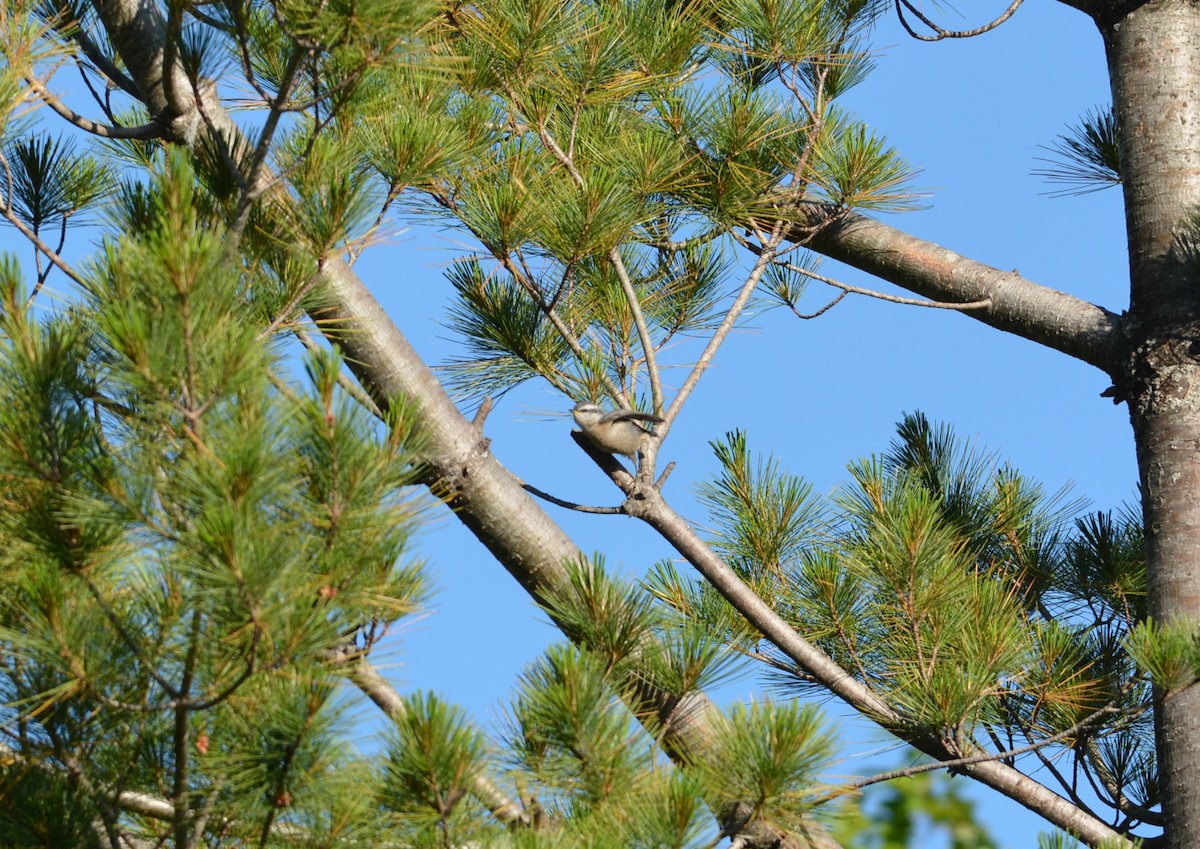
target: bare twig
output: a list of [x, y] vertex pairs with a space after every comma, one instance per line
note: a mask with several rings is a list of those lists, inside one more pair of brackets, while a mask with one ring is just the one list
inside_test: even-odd
[[523, 482], [522, 487], [532, 494], [558, 506], [584, 513], [611, 515], [622, 515], [626, 512], [622, 506], [610, 507], [604, 507], [584, 505], [558, 498], [531, 485]]
[[484, 398], [480, 404], [472, 423], [476, 430], [482, 433], [487, 416], [489, 415], [494, 405], [494, 399], [490, 396]]
[[[792, 263], [777, 263], [790, 270], [838, 289], [845, 294], [858, 294], [893, 303], [921, 307], [956, 310], [984, 309], [993, 305], [990, 298], [963, 303], [921, 300], [892, 295], [851, 285], [826, 276]], [[802, 318], [816, 317], [836, 304], [842, 298], [840, 296], [814, 315], [796, 314]]]
[[[959, 39], [975, 37], [998, 27], [1010, 18], [1022, 4], [1023, 0], [1012, 0], [1008, 8], [995, 19], [988, 23], [970, 30], [947, 30], [938, 25], [913, 5], [912, 0], [895, 0], [895, 7], [899, 21], [910, 36], [921, 41], [934, 42], [946, 39]], [[933, 32], [933, 36], [916, 32], [909, 23], [905, 15], [905, 9]]]
[[1148, 704], [1132, 709], [1123, 709], [1110, 702], [1064, 730], [1031, 744], [999, 752], [982, 752], [975, 755], [938, 761], [884, 772], [849, 783], [837, 792], [824, 797], [820, 801], [828, 801], [849, 791], [863, 788], [875, 784], [939, 769], [953, 770], [988, 762], [1006, 761], [1021, 755], [1038, 751], [1046, 747], [1070, 738], [1108, 716], [1123, 714], [1135, 716], [1149, 709]]

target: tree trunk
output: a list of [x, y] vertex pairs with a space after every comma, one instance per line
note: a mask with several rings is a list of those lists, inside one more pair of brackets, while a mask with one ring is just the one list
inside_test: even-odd
[[[1128, 400], [1136, 441], [1144, 514], [1151, 613], [1157, 621], [1200, 620], [1200, 360], [1200, 280], [1194, 221], [1200, 202], [1200, 6], [1189, 2], [1155, 0], [1132, 9], [1118, 9], [1108, 20], [1096, 15], [1104, 36], [1120, 137], [1120, 160], [1126, 211], [1131, 281], [1130, 312], [1125, 321], [1126, 353], [1115, 366], [1118, 395]], [[1169, 845], [1178, 849], [1200, 845], [1200, 688], [1192, 687], [1162, 698], [1158, 715], [1160, 779]]]

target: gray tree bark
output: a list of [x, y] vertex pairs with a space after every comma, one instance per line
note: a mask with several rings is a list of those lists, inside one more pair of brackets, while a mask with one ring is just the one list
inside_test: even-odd
[[[1142, 494], [1151, 613], [1159, 622], [1200, 622], [1200, 380], [1200, 269], [1196, 234], [1200, 200], [1200, 7], [1196, 3], [1155, 1], [1096, 15], [1104, 37], [1119, 133], [1121, 173], [1125, 200], [1131, 288], [1130, 311], [1123, 324], [1125, 345], [1113, 382], [1128, 401], [1135, 436]], [[1200, 845], [1200, 688], [1193, 686], [1160, 697], [1157, 715], [1159, 772], [1169, 846], [1180, 848]]]

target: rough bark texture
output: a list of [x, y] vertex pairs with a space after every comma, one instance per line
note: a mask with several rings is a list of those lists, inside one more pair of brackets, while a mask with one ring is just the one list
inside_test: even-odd
[[[1109, 20], [1098, 19], [1105, 41], [1120, 136], [1120, 159], [1125, 198], [1131, 281], [1131, 304], [1127, 324], [1128, 350], [1116, 385], [1129, 401], [1141, 478], [1151, 612], [1158, 621], [1200, 621], [1200, 325], [1200, 279], [1194, 221], [1200, 204], [1200, 5], [1173, 0], [1117, 9]], [[1193, 687], [1164, 698], [1159, 712], [1159, 766], [1169, 846], [1178, 848], [1200, 846], [1200, 688]]]

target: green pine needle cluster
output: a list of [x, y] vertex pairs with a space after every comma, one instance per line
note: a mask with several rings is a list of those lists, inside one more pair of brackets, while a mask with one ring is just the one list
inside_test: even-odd
[[[334, 351], [310, 357], [306, 382], [291, 376], [246, 300], [247, 271], [227, 249], [225, 234], [197, 213], [195, 176], [181, 156], [172, 156], [152, 182], [127, 192], [122, 227], [84, 278], [87, 289], [79, 307], [39, 320], [30, 313], [15, 264], [5, 264], [0, 295], [0, 440], [4, 597], [0, 605], [1, 678], [6, 726], [5, 818], [19, 810], [30, 831], [74, 829], [56, 845], [92, 845], [98, 826], [134, 828], [114, 801], [126, 787], [175, 801], [175, 822], [146, 821], [145, 835], [209, 835], [209, 839], [253, 839], [273, 828], [333, 829], [338, 773], [359, 767], [339, 713], [337, 657], [366, 650], [394, 621], [420, 606], [428, 587], [408, 543], [418, 512], [405, 490], [413, 472], [404, 419], [383, 427], [338, 388], [341, 364]], [[91, 799], [64, 819], [58, 794], [69, 792]]]

